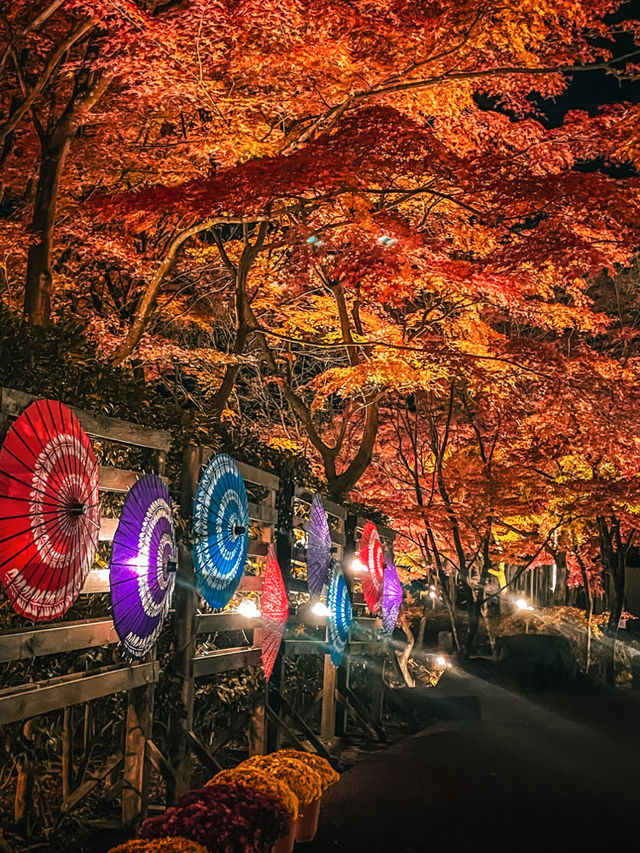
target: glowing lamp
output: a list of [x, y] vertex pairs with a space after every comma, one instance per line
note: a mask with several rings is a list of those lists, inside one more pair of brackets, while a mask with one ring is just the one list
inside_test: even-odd
[[353, 573], [358, 573], [366, 570], [366, 568], [363, 564], [358, 556], [354, 556], [350, 564], [350, 568]]
[[258, 618], [261, 614], [255, 602], [251, 599], [245, 597], [238, 606], [237, 612], [246, 618]]
[[318, 601], [311, 607], [311, 612], [316, 616], [324, 618], [328, 617], [330, 612], [327, 606], [322, 601]]

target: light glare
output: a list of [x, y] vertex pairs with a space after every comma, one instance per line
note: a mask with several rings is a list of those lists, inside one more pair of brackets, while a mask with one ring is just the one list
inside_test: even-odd
[[321, 601], [317, 601], [311, 608], [311, 612], [315, 615], [321, 617], [327, 617], [329, 614], [329, 610], [325, 604]]
[[237, 612], [246, 618], [258, 618], [261, 614], [256, 604], [252, 599], [244, 598], [237, 607]]

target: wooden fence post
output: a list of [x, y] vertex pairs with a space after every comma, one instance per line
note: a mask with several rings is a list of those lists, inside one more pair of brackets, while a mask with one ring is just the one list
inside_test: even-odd
[[67, 706], [63, 712], [63, 720], [61, 758], [62, 791], [63, 801], [69, 797], [72, 791], [73, 785], [73, 750], [72, 746], [73, 730], [73, 706]]
[[[174, 652], [173, 661], [174, 679], [180, 699], [178, 707], [173, 709], [170, 727], [170, 759], [175, 775], [175, 789], [167, 791], [169, 803], [190, 788], [191, 768], [191, 750], [189, 733], [193, 726], [194, 686], [193, 671], [193, 659], [195, 652], [195, 618], [197, 601], [193, 557], [189, 546], [183, 544], [179, 546], [177, 577], [174, 598]], [[181, 514], [185, 520], [190, 520], [192, 513], [193, 500], [197, 486], [202, 459], [202, 447], [188, 446], [184, 451], [181, 496]]]
[[287, 592], [289, 592], [290, 584], [292, 578], [291, 571], [292, 543], [291, 539], [293, 526], [293, 501], [295, 493], [295, 482], [291, 474], [290, 479], [283, 476], [280, 480], [278, 493], [276, 497], [277, 519], [275, 537], [276, 554]]
[[336, 733], [336, 700], [335, 696], [337, 683], [336, 678], [337, 673], [336, 669], [331, 661], [330, 655], [326, 654], [324, 660], [322, 698], [321, 717], [321, 737], [327, 739], [334, 737]]
[[[355, 541], [357, 525], [357, 515], [353, 513], [348, 513], [345, 522], [345, 545], [343, 555], [345, 569], [345, 581], [351, 598], [353, 598], [353, 573], [347, 569], [356, 554], [356, 545]], [[344, 658], [336, 674], [336, 685], [339, 692], [344, 695], [346, 690], [350, 685], [350, 677], [349, 646], [347, 645]], [[343, 736], [347, 733], [348, 721], [348, 711], [341, 703], [336, 710], [335, 736]]]
[[[122, 812], [122, 824], [129, 825], [146, 816], [149, 781], [149, 767], [146, 761], [146, 744], [152, 735], [155, 681], [128, 692], [123, 777], [123, 787], [121, 804]], [[150, 660], [155, 659], [155, 650], [148, 655]]]
[[[277, 520], [275, 530], [275, 544], [276, 554], [287, 593], [290, 591], [291, 573], [291, 557], [292, 553], [291, 534], [293, 526], [293, 500], [295, 492], [295, 483], [292, 472], [288, 476], [284, 474], [280, 479], [278, 492], [276, 496]], [[285, 665], [284, 656], [284, 641], [279, 650], [270, 680], [265, 686], [265, 711], [271, 705], [276, 714], [280, 712], [279, 696], [282, 689]], [[278, 725], [270, 717], [268, 711], [265, 715], [264, 727], [265, 749], [267, 753], [277, 750], [280, 744], [280, 733]]]

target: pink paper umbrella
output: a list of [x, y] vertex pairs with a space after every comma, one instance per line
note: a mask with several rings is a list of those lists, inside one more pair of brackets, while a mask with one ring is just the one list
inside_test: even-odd
[[263, 620], [262, 659], [263, 670], [266, 680], [270, 679], [285, 631], [289, 612], [289, 606], [287, 593], [273, 545], [268, 550], [261, 603]]
[[369, 521], [364, 526], [360, 542], [359, 559], [367, 571], [362, 579], [363, 591], [366, 603], [372, 613], [376, 613], [380, 609], [383, 591], [384, 567], [384, 555], [378, 532], [374, 523]]

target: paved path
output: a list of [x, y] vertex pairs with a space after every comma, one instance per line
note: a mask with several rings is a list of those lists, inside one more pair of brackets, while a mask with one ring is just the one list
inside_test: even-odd
[[440, 723], [387, 749], [368, 757], [343, 774], [342, 781], [325, 795], [319, 832], [314, 842], [300, 848], [311, 853], [327, 853], [331, 851], [385, 853], [488, 851], [603, 851], [632, 851], [640, 849], [640, 697], [635, 693], [578, 690], [566, 694], [518, 696], [468, 676], [451, 676], [441, 692], [478, 695], [482, 710], [481, 721]]

